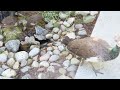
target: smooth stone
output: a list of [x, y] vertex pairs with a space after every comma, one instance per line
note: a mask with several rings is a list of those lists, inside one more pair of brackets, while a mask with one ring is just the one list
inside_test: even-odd
[[47, 61], [50, 57], [50, 54], [47, 53], [45, 54], [38, 59], [41, 61], [45, 61], [43, 60]]
[[17, 72], [16, 74], [15, 70], [11, 69], [5, 69], [7, 70], [3, 71], [1, 75], [5, 77], [9, 77], [8, 78], [16, 76]]
[[31, 51], [33, 48], [40, 48], [40, 45], [31, 45], [30, 48]]
[[70, 54], [65, 58], [68, 60], [72, 59], [73, 55], [72, 57], [72, 54]]
[[63, 68], [59, 68], [59, 73], [65, 75], [67, 71]]
[[44, 61], [40, 62], [39, 66], [49, 67], [49, 63], [47, 61]]
[[70, 77], [63, 75], [62, 75], [57, 78], [58, 79], [72, 79]]
[[0, 42], [0, 47], [2, 47], [3, 46], [3, 42], [1, 40]]
[[2, 52], [8, 56], [9, 52], [7, 51]]
[[71, 64], [77, 64], [77, 65], [81, 62], [76, 58], [72, 58], [71, 60]]
[[63, 24], [63, 25], [67, 27], [67, 28], [71, 26], [70, 25], [68, 22], [64, 21]]
[[64, 68], [65, 67], [69, 67], [70, 65], [70, 61], [69, 60], [65, 60], [63, 63]]
[[77, 34], [81, 36], [83, 36], [87, 35], [87, 33], [85, 29], [81, 30], [79, 30]]
[[40, 51], [40, 49], [38, 48], [33, 48], [29, 53], [29, 57], [33, 57], [37, 55]]
[[47, 39], [51, 39], [53, 35], [54, 34], [47, 34], [46, 37]]
[[74, 32], [70, 32], [72, 33], [68, 33], [65, 35], [72, 39], [75, 39], [76, 36]]
[[54, 34], [53, 37], [54, 40], [58, 40], [60, 36], [58, 34]]
[[58, 48], [61, 52], [66, 49], [65, 48], [63, 45], [59, 45]]
[[0, 76], [4, 70], [3, 68], [0, 68]]
[[27, 60], [28, 58], [28, 53], [25, 51], [21, 51], [16, 53], [15, 54], [15, 59], [20, 62], [23, 60]]
[[59, 55], [60, 53], [60, 51], [58, 50], [54, 50], [53, 53], [55, 55]]
[[9, 60], [8, 58], [7, 65], [10, 67], [14, 67], [12, 66], [16, 63], [15, 62], [14, 58], [10, 58]]
[[53, 72], [54, 74], [55, 70], [54, 66], [50, 66], [47, 68], [47, 72], [50, 71], [48, 72]]
[[9, 67], [7, 65], [3, 64], [2, 67], [4, 70], [8, 69]]
[[73, 24], [73, 23], [75, 19], [74, 17], [70, 17], [72, 18], [68, 18], [67, 23], [71, 24], [69, 25]]
[[59, 55], [52, 55], [49, 59], [50, 62], [53, 62], [58, 60], [59, 59]]
[[25, 60], [21, 61], [21, 62], [20, 66], [23, 67], [27, 65], [27, 61]]
[[7, 55], [3, 53], [4, 54], [0, 54], [0, 62], [6, 62], [7, 60]]
[[53, 52], [51, 51], [46, 52], [51, 55], [53, 55]]
[[74, 78], [76, 73], [73, 71], [74, 72], [70, 72], [69, 71], [68, 76]]
[[79, 29], [83, 27], [83, 25], [81, 24], [76, 24], [75, 27], [75, 29], [79, 30]]
[[5, 46], [1, 47], [0, 48], [0, 52], [4, 52], [6, 48]]
[[27, 65], [33, 64], [32, 63], [33, 60], [32, 59], [28, 59], [27, 61]]
[[52, 29], [53, 28], [53, 24], [50, 22], [44, 26], [46, 27], [44, 28], [48, 29]]
[[55, 27], [55, 29], [54, 27], [52, 31], [55, 33], [58, 33], [59, 32], [59, 28]]
[[77, 70], [77, 66], [73, 65], [72, 65], [68, 67], [67, 70], [67, 71], [71, 72], [69, 71], [76, 71]]
[[62, 33], [62, 30], [59, 30], [58, 33], [59, 37]]
[[69, 52], [67, 51], [63, 51], [63, 53], [62, 51], [60, 55], [63, 56], [68, 56]]
[[17, 62], [15, 62], [14, 66], [13, 64], [13, 69], [19, 69], [19, 62], [17, 60]]
[[47, 47], [47, 51], [52, 51], [54, 49], [51, 47]]
[[40, 56], [37, 55], [32, 58], [34, 61], [38, 61], [38, 57]]
[[30, 66], [35, 67], [39, 67], [39, 63], [37, 61], [33, 61], [32, 65]]
[[24, 77], [23, 75], [21, 79], [31, 79], [31, 75], [29, 74], [25, 74]]
[[20, 42], [19, 40], [12, 40], [8, 41], [5, 45], [5, 46], [9, 51], [16, 52], [19, 50]]
[[14, 54], [15, 55], [13, 52], [9, 52], [8, 54], [8, 58], [14, 58]]
[[28, 71], [31, 67], [30, 66], [26, 66], [22, 68], [21, 71], [22, 72], [24, 73]]
[[66, 30], [66, 27], [63, 25], [61, 25], [60, 28], [63, 32], [64, 31]]

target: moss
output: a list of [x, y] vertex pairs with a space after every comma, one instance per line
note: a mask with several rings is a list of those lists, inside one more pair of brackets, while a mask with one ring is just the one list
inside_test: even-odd
[[7, 27], [3, 29], [3, 36], [5, 37], [4, 40], [6, 42], [10, 40], [20, 39], [18, 38], [20, 38], [22, 33], [22, 29], [18, 28], [20, 27], [15, 27], [11, 26], [13, 27]]

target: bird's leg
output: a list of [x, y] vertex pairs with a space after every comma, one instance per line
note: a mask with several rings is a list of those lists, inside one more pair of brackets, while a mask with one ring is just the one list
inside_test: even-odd
[[88, 62], [91, 64], [92, 68], [92, 69], [97, 77], [97, 73], [102, 74], [104, 74], [98, 70], [100, 69], [96, 70], [95, 68], [91, 62]]

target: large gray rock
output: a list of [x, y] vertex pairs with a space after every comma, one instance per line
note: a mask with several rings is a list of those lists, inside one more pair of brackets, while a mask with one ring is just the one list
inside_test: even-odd
[[16, 52], [19, 50], [20, 42], [19, 40], [12, 40], [8, 41], [5, 45], [5, 46], [9, 51]]

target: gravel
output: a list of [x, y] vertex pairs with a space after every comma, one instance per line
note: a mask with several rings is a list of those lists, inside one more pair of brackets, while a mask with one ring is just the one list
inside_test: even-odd
[[59, 35], [58, 34], [54, 34], [53, 37], [54, 40], [58, 40], [59, 39]]
[[40, 49], [38, 48], [33, 48], [29, 53], [29, 57], [33, 57], [37, 55], [40, 51]]
[[39, 66], [49, 67], [49, 63], [47, 61], [44, 61], [40, 62]]
[[10, 58], [9, 60], [8, 58], [7, 65], [10, 67], [14, 67], [12, 66], [16, 63], [15, 62], [14, 58]]
[[53, 62], [58, 60], [59, 59], [59, 55], [52, 55], [49, 59], [50, 62]]
[[16, 64], [13, 65], [13, 69], [19, 69], [19, 65], [20, 65], [18, 61], [14, 63]]
[[7, 55], [3, 53], [4, 54], [0, 54], [0, 62], [6, 62], [7, 60]]
[[45, 54], [38, 59], [41, 61], [45, 61], [43, 60], [47, 61], [50, 57], [50, 54], [47, 53]]

